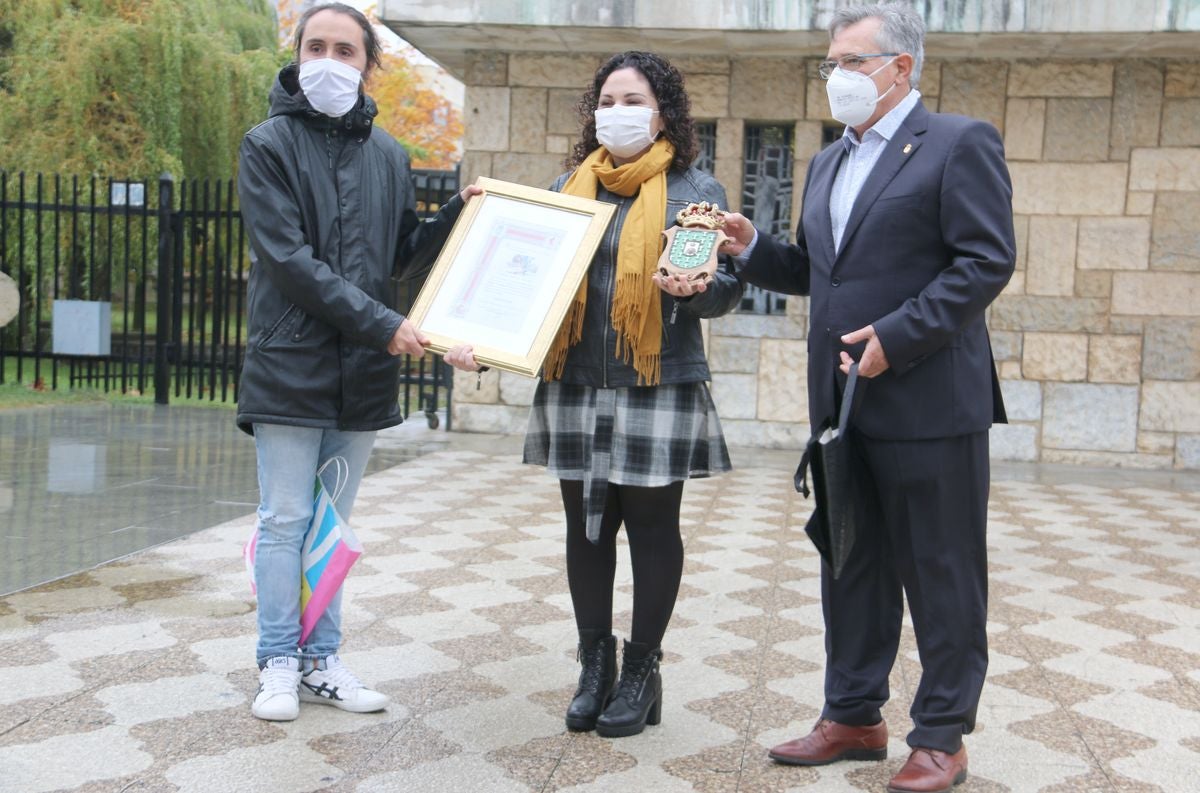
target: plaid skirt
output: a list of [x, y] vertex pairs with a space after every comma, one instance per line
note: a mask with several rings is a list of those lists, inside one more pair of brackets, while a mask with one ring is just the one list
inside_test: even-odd
[[706, 385], [702, 382], [608, 389], [543, 381], [538, 384], [532, 404], [523, 457], [525, 463], [547, 466], [549, 473], [560, 479], [583, 480], [588, 539], [597, 542], [609, 482], [621, 485], [659, 487], [675, 482], [732, 470], [718, 415]]

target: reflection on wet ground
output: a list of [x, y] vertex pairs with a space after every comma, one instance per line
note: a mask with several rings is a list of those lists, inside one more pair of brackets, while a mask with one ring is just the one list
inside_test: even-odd
[[[254, 511], [258, 497], [253, 440], [235, 427], [232, 411], [223, 409], [156, 406], [69, 406], [0, 411], [0, 595], [52, 580]], [[446, 433], [432, 433], [420, 419], [382, 435], [369, 465], [369, 473], [378, 472], [445, 444]]]
[[[66, 576], [255, 511], [257, 503], [254, 441], [236, 428], [232, 411], [226, 409], [104, 404], [0, 411], [0, 595]], [[452, 434], [430, 428], [420, 415], [414, 420], [380, 434], [367, 471], [371, 474], [446, 447], [519, 455], [521, 437]], [[1066, 481], [1106, 487], [1148, 486], [1196, 492], [1200, 487], [1198, 472], [1133, 471], [1122, 469], [1086, 469], [1066, 466], [994, 463], [993, 479], [1055, 484]], [[790, 470], [798, 453], [790, 450], [737, 449], [733, 457], [738, 468], [751, 465]]]

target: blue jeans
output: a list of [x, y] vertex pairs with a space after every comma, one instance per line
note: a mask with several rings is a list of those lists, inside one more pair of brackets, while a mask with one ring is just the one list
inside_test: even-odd
[[[375, 439], [375, 432], [348, 432], [282, 425], [255, 423], [254, 427], [260, 500], [257, 514], [258, 540], [255, 559], [258, 635], [256, 655], [260, 667], [271, 657], [282, 656], [318, 660], [337, 653], [341, 640], [341, 590], [336, 594], [306, 640], [305, 647], [300, 647], [300, 583], [303, 540], [313, 515], [314, 481], [319, 466], [336, 455], [346, 458], [350, 474], [334, 504], [340, 516], [347, 521]], [[331, 497], [334, 493], [335, 466], [330, 466], [321, 477]]]

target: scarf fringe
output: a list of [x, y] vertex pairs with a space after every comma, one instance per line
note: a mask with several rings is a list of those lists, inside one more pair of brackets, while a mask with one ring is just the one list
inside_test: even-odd
[[[644, 385], [651, 386], [658, 385], [661, 380], [661, 353], [656, 353], [649, 355], [635, 357], [634, 365], [639, 374], [638, 385]], [[643, 371], [647, 373], [644, 382], [642, 375]]]
[[576, 296], [569, 307], [567, 314], [559, 331], [552, 343], [543, 368], [543, 376], [545, 381], [559, 380], [562, 376], [569, 348], [581, 340], [583, 324], [585, 313], [585, 303]]
[[[612, 317], [613, 328], [617, 333], [617, 357], [627, 364], [631, 361], [638, 374], [639, 385], [657, 385], [661, 379], [661, 318], [659, 290], [651, 284], [652, 289], [647, 292], [646, 287], [650, 280], [644, 273], [624, 273], [617, 281]], [[659, 322], [651, 322], [651, 318], [658, 318]]]

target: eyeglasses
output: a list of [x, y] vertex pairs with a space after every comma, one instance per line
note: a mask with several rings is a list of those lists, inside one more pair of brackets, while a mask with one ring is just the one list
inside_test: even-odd
[[846, 71], [859, 71], [867, 60], [878, 57], [897, 57], [900, 53], [888, 52], [881, 53], [866, 53], [845, 55], [835, 60], [829, 59], [822, 61], [818, 66], [818, 73], [822, 79], [828, 80], [836, 68], [841, 68]]

